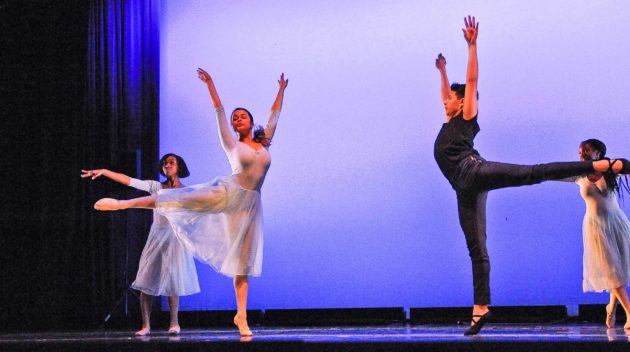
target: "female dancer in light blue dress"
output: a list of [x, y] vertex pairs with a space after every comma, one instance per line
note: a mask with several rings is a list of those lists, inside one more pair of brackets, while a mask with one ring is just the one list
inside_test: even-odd
[[[608, 328], [614, 327], [616, 306], [618, 300], [625, 311], [627, 319], [624, 329], [630, 329], [630, 302], [626, 289], [630, 281], [630, 222], [619, 206], [616, 194], [619, 190], [617, 176], [610, 173], [597, 173], [575, 178], [575, 182], [579, 185], [581, 195], [584, 199], [586, 204], [586, 212], [583, 223], [583, 241], [584, 245], [583, 268], [583, 292], [610, 292], [610, 301], [606, 308], [606, 324]], [[599, 160], [605, 158], [606, 148], [604, 143], [596, 139], [589, 139], [580, 144], [579, 151], [581, 160]]]
[[[135, 335], [142, 336], [150, 334], [151, 329], [150, 324], [151, 305], [154, 296], [167, 296], [170, 313], [170, 324], [168, 334], [177, 334], [181, 331], [178, 321], [179, 297], [194, 294], [200, 292], [197, 274], [193, 258], [175, 234], [167, 219], [154, 211], [151, 229], [141, 256], [136, 279], [131, 286], [141, 292], [140, 300], [143, 326]], [[159, 190], [183, 188], [180, 179], [189, 176], [189, 172], [184, 160], [175, 154], [166, 154], [161, 159], [159, 165], [159, 172], [168, 179], [162, 183], [150, 180], [139, 180], [120, 173], [113, 172], [107, 169], [83, 170], [82, 177], [95, 179], [100, 176], [104, 176], [122, 184], [147, 192], [153, 195], [157, 194]]]
[[237, 304], [237, 313], [233, 320], [242, 336], [252, 336], [246, 317], [246, 308], [249, 276], [257, 276], [261, 275], [263, 242], [262, 223], [262, 212], [260, 192], [266, 174], [270, 165], [270, 155], [268, 149], [274, 135], [283, 100], [283, 95], [288, 83], [282, 74], [279, 81], [279, 89], [266, 128], [259, 127], [254, 131], [253, 117], [246, 109], [238, 108], [231, 113], [232, 130], [237, 133], [238, 138], [234, 137], [228, 127], [225, 112], [211, 77], [206, 71], [198, 68], [198, 76], [207, 85], [215, 110], [220, 142], [226, 154], [232, 169], [232, 176], [217, 177], [211, 182], [178, 189], [161, 191], [156, 195], [128, 200], [102, 199], [95, 204], [97, 210], [116, 210], [130, 208], [156, 208], [158, 213], [165, 216], [173, 227], [177, 236], [193, 254], [199, 260], [210, 265], [217, 271], [227, 276], [233, 277]]

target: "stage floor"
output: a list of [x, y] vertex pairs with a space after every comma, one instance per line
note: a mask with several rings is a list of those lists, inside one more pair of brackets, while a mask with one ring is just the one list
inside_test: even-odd
[[625, 333], [622, 325], [614, 329], [608, 329], [602, 324], [553, 324], [545, 325], [523, 324], [489, 324], [479, 335], [472, 337], [463, 336], [464, 327], [451, 325], [400, 325], [369, 327], [315, 327], [293, 328], [271, 327], [253, 328], [254, 337], [246, 340], [240, 339], [236, 329], [215, 328], [211, 329], [185, 329], [179, 336], [169, 336], [164, 331], [156, 330], [148, 337], [136, 337], [129, 331], [60, 332], [5, 334], [0, 335], [0, 351], [44, 350], [137, 351], [235, 351], [246, 350], [275, 351], [323, 351], [327, 350], [350, 351], [427, 351], [431, 350], [454, 351], [474, 350], [479, 351], [626, 351], [630, 350], [630, 333]]

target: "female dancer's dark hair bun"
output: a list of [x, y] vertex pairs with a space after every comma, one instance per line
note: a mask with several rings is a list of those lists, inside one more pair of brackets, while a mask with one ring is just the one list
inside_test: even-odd
[[261, 144], [265, 147], [269, 147], [271, 143], [269, 142], [271, 142], [266, 136], [264, 128], [261, 126], [257, 126], [254, 132], [254, 136], [253, 137], [254, 141], [255, 141]]

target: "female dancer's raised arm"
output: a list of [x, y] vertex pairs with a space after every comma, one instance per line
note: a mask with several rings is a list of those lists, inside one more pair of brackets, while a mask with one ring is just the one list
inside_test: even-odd
[[279, 89], [275, 100], [273, 104], [271, 109], [271, 113], [266, 127], [265, 128], [265, 138], [270, 141], [275, 133], [275, 131], [282, 106], [284, 92], [288, 84], [288, 79], [284, 79], [284, 73], [282, 73], [278, 81], [279, 85]]
[[211, 77], [205, 70], [199, 68], [197, 69], [198, 77], [207, 85], [216, 114], [217, 126], [222, 147], [226, 152], [233, 149], [236, 143], [236, 140], [228, 127], [225, 112]]

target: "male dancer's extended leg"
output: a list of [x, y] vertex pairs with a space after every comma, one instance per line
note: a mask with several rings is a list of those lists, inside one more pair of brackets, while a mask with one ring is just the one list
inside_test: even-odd
[[626, 173], [630, 172], [630, 163], [624, 159], [620, 159], [613, 161], [613, 165], [607, 160], [588, 161], [578, 162], [559, 162], [531, 165], [522, 165], [493, 162], [478, 160], [473, 156], [469, 162], [473, 176], [472, 185], [468, 185], [467, 189], [487, 190], [536, 184], [544, 181], [553, 180], [557, 180], [596, 172], [606, 172], [610, 170], [615, 173]]
[[549, 180], [555, 180], [578, 176], [594, 172], [594, 170], [591, 162], [561, 162], [531, 165], [523, 165], [482, 161], [476, 166], [474, 184], [472, 188], [476, 189], [487, 190], [536, 184]]

